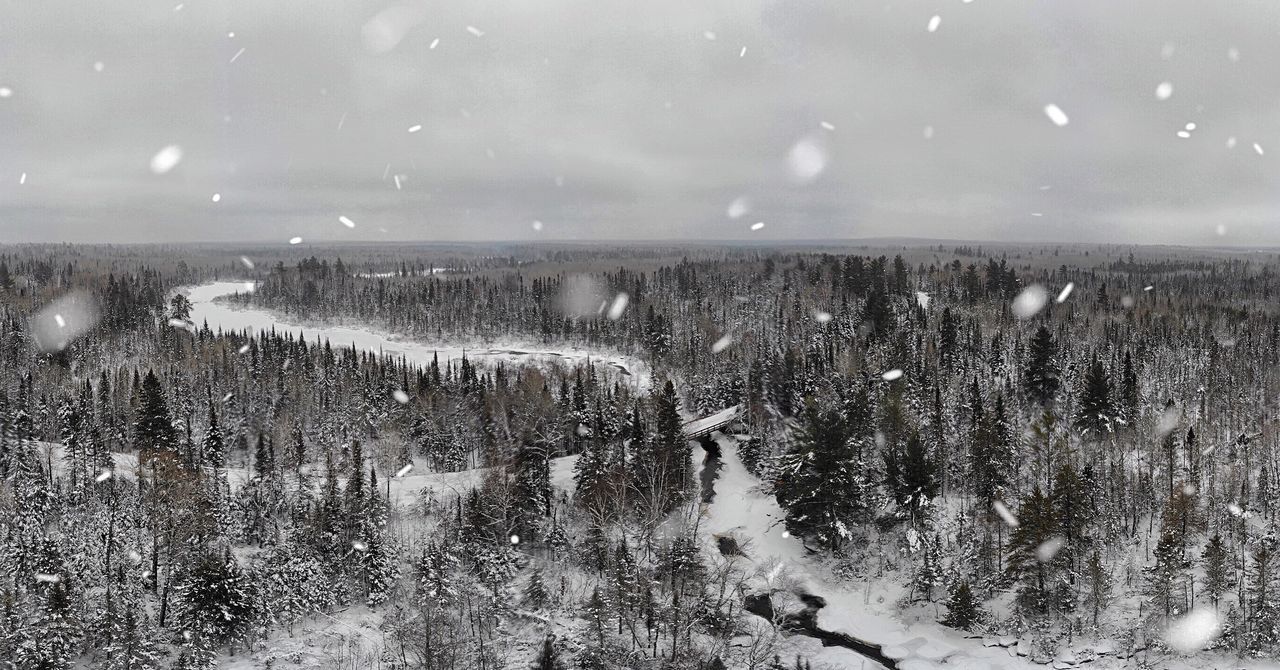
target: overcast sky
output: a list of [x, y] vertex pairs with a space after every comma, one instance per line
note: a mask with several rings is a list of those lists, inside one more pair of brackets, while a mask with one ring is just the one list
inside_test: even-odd
[[[907, 1], [483, 0], [388, 3], [359, 0], [0, 0], [0, 241], [440, 240], [625, 239], [801, 239], [903, 236], [973, 239], [1218, 244], [1280, 244], [1280, 3], [1270, 0], [951, 0]], [[171, 144], [182, 148], [182, 160], [162, 175], [152, 170], [152, 157]], [[1056, 104], [1070, 120], [1060, 127], [1044, 111]], [[1161, 82], [1173, 84], [1167, 100], [1156, 95]]]

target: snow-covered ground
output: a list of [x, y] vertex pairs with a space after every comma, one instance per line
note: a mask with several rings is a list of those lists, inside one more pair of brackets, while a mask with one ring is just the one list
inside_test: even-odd
[[305, 325], [281, 320], [268, 311], [250, 308], [242, 309], [218, 298], [254, 290], [251, 282], [220, 281], [182, 289], [192, 303], [190, 319], [198, 328], [206, 324], [215, 331], [229, 332], [274, 330], [299, 334], [309, 341], [327, 340], [335, 347], [355, 346], [359, 349], [403, 357], [412, 363], [423, 366], [429, 365], [434, 355], [438, 356], [441, 365], [450, 360], [457, 362], [465, 355], [469, 360], [479, 363], [505, 361], [512, 363], [546, 364], [557, 361], [572, 364], [589, 359], [607, 364], [624, 374], [622, 378], [638, 390], [648, 390], [651, 380], [650, 368], [642, 361], [634, 357], [607, 351], [596, 351], [570, 346], [552, 348], [518, 341], [490, 342], [419, 342], [370, 328], [341, 325]]

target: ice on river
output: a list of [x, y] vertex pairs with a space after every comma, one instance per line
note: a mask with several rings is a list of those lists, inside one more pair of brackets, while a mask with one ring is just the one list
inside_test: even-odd
[[437, 355], [442, 366], [449, 360], [458, 361], [465, 355], [473, 362], [547, 363], [557, 361], [573, 364], [589, 359], [612, 367], [621, 373], [625, 382], [643, 391], [649, 387], [651, 376], [648, 366], [638, 359], [614, 352], [594, 351], [570, 345], [556, 347], [516, 342], [457, 342], [441, 343], [419, 342], [369, 328], [340, 325], [305, 325], [280, 319], [265, 310], [245, 309], [217, 298], [245, 292], [250, 285], [242, 281], [221, 281], [183, 289], [192, 303], [191, 322], [201, 328], [206, 322], [211, 329], [227, 332], [275, 330], [304, 336], [309, 342], [326, 339], [335, 347], [349, 347], [353, 345], [362, 350], [403, 357], [412, 363], [425, 366]]

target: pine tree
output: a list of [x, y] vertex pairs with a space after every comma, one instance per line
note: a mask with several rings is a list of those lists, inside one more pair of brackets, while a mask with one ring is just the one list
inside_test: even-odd
[[865, 503], [858, 495], [861, 486], [858, 474], [853, 471], [854, 462], [849, 443], [849, 429], [843, 412], [837, 407], [824, 407], [815, 401], [808, 404], [802, 429], [787, 454], [779, 462], [779, 478], [775, 485], [775, 494], [779, 503], [786, 512], [786, 525], [789, 532], [801, 538], [812, 539], [824, 548], [836, 548], [850, 537], [850, 524], [862, 521], [865, 513]]
[[963, 579], [958, 579], [952, 585], [947, 603], [948, 613], [941, 623], [952, 628], [969, 631], [980, 621], [983, 615], [980, 602], [972, 592], [969, 582]]
[[1085, 603], [1091, 610], [1093, 627], [1098, 627], [1100, 614], [1104, 611], [1111, 601], [1113, 586], [1112, 578], [1102, 562], [1099, 552], [1095, 550], [1090, 555], [1085, 565], [1085, 577], [1088, 587], [1085, 596]]
[[1251, 592], [1250, 597], [1250, 624], [1247, 646], [1251, 651], [1259, 653], [1271, 652], [1280, 639], [1280, 605], [1276, 597], [1277, 582], [1274, 538], [1263, 538], [1253, 553], [1250, 569]]
[[556, 641], [555, 636], [548, 634], [544, 639], [542, 648], [537, 658], [532, 666], [533, 670], [564, 670], [565, 666], [560, 657], [560, 653], [555, 643]]
[[1050, 603], [1049, 599], [1055, 570], [1050, 562], [1041, 560], [1040, 548], [1056, 536], [1058, 531], [1051, 502], [1041, 491], [1037, 484], [1019, 508], [1017, 517], [1019, 524], [1010, 535], [1007, 573], [1019, 583], [1018, 600], [1023, 607], [1035, 614], [1047, 613]]
[[1081, 433], [1094, 439], [1099, 439], [1109, 431], [1114, 412], [1111, 396], [1111, 387], [1107, 372], [1100, 360], [1095, 356], [1088, 368], [1083, 382], [1077, 406], [1075, 425]]
[[524, 590], [522, 600], [524, 605], [532, 609], [537, 610], [544, 608], [550, 601], [550, 595], [546, 588], [542, 570], [535, 570], [530, 576]]
[[255, 585], [244, 574], [235, 558], [228, 551], [223, 555], [209, 553], [196, 564], [178, 588], [179, 604], [177, 614], [178, 625], [183, 630], [189, 631], [200, 641], [216, 645], [239, 642], [247, 638], [258, 615]]
[[1230, 587], [1228, 581], [1230, 574], [1229, 555], [1220, 534], [1215, 533], [1206, 545], [1202, 553], [1202, 561], [1205, 577], [1203, 590], [1208, 593], [1213, 602], [1216, 610], [1222, 596]]
[[216, 469], [225, 467], [225, 444], [215, 409], [211, 401], [208, 410], [208, 427], [201, 443], [201, 455], [205, 463]]
[[1060, 385], [1059, 370], [1055, 361], [1057, 346], [1048, 328], [1043, 324], [1038, 327], [1030, 342], [1027, 366], [1023, 375], [1023, 384], [1028, 400], [1043, 407], [1049, 406], [1054, 400]]
[[162, 387], [153, 371], [149, 369], [142, 382], [139, 408], [134, 426], [134, 447], [144, 453], [177, 452], [178, 438], [172, 423]]
[[898, 504], [910, 512], [912, 518], [918, 518], [923, 515], [923, 510], [938, 493], [939, 487], [936, 462], [930, 458], [923, 442], [918, 434], [913, 433], [907, 441], [906, 447], [900, 455], [897, 449], [888, 449], [885, 453], [885, 463], [886, 483]]

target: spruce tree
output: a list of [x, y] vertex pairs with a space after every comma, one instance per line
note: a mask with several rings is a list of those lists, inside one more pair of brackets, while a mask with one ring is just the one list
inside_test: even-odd
[[1229, 555], [1220, 534], [1215, 533], [1206, 545], [1202, 553], [1202, 564], [1205, 575], [1203, 590], [1208, 593], [1215, 607], [1219, 604], [1221, 596], [1229, 589], [1229, 581], [1231, 567], [1229, 563]]
[[178, 437], [172, 423], [162, 387], [153, 371], [149, 370], [141, 382], [140, 402], [134, 427], [134, 447], [144, 453], [153, 453], [176, 452], [178, 445]]
[[1046, 407], [1053, 403], [1060, 384], [1058, 367], [1056, 363], [1057, 346], [1048, 328], [1042, 323], [1031, 339], [1028, 351], [1028, 361], [1023, 376], [1023, 387], [1030, 402]]
[[969, 631], [981, 620], [982, 614], [981, 604], [973, 593], [968, 580], [958, 579], [952, 585], [946, 605], [948, 609], [948, 613], [942, 621], [943, 625], [962, 630]]
[[787, 530], [798, 537], [815, 541], [820, 546], [833, 549], [844, 543], [851, 535], [850, 525], [864, 520], [865, 504], [858, 494], [861, 487], [858, 473], [853, 471], [854, 462], [849, 443], [849, 430], [844, 413], [837, 407], [826, 406], [812, 400], [807, 407], [801, 432], [786, 455], [780, 460], [775, 495], [786, 513]]
[[1096, 355], [1088, 367], [1082, 385], [1075, 418], [1075, 427], [1088, 438], [1099, 439], [1106, 433], [1110, 431], [1111, 421], [1114, 417], [1114, 408], [1111, 398], [1111, 386], [1107, 371]]

